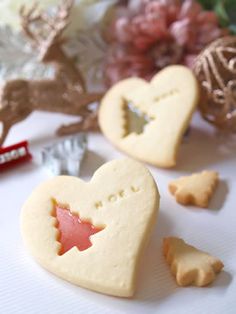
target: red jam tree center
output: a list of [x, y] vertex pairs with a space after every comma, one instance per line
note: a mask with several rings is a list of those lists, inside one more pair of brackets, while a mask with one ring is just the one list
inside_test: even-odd
[[74, 214], [70, 211], [69, 206], [62, 205], [53, 200], [55, 214], [58, 223], [57, 227], [60, 233], [58, 241], [61, 243], [61, 249], [59, 255], [62, 255], [68, 251], [75, 246], [81, 251], [85, 250], [92, 246], [92, 243], [90, 239], [91, 236], [103, 230], [105, 228], [101, 226], [96, 228], [91, 222], [82, 220], [77, 214]]

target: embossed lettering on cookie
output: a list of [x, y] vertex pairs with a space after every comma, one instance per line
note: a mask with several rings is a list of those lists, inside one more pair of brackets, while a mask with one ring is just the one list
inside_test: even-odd
[[99, 122], [101, 129], [104, 134], [115, 146], [129, 155], [138, 159], [160, 167], [173, 167], [176, 163], [177, 152], [183, 136], [188, 126], [199, 98], [199, 90], [197, 81], [192, 71], [185, 67], [180, 65], [176, 65], [167, 67], [154, 76], [150, 83], [138, 78], [131, 78], [121, 81], [113, 86], [106, 94], [102, 100], [99, 112]]
[[40, 185], [27, 200], [23, 207], [21, 215], [21, 228], [24, 241], [27, 247], [36, 260], [49, 271], [66, 280], [83, 287], [102, 293], [124, 297], [131, 297], [135, 291], [137, 268], [141, 256], [155, 224], [159, 206], [159, 193], [155, 182], [147, 168], [138, 162], [126, 158], [109, 162], [97, 170], [90, 182], [85, 182], [78, 178], [69, 176], [58, 176]]

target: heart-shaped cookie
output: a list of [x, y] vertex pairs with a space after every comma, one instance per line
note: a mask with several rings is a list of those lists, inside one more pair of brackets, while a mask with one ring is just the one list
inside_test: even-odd
[[159, 194], [155, 183], [149, 171], [141, 164], [130, 159], [122, 159], [108, 162], [96, 171], [90, 182], [85, 182], [75, 177], [63, 176], [56, 177], [40, 185], [32, 194], [23, 206], [21, 217], [21, 227], [24, 240], [31, 253], [40, 264], [48, 270], [58, 276], [77, 285], [96, 291], [117, 296], [130, 297], [134, 293], [137, 268], [141, 255], [155, 223], [159, 205]]
[[[184, 133], [188, 126], [199, 97], [199, 92], [197, 80], [191, 71], [186, 67], [179, 65], [174, 65], [166, 68], [157, 74], [150, 83], [138, 78], [132, 78], [123, 80], [112, 87], [105, 95], [101, 103], [99, 114], [99, 124], [105, 136], [118, 148], [133, 157], [160, 167], [173, 167], [176, 163], [177, 151]], [[131, 125], [139, 123], [132, 121], [130, 113], [136, 116], [144, 127], [134, 131]]]

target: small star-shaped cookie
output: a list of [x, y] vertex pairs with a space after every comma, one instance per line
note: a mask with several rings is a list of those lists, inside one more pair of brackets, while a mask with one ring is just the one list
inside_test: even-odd
[[194, 174], [190, 176], [181, 177], [169, 183], [169, 190], [175, 197], [177, 202], [183, 205], [193, 205], [205, 208], [207, 207], [219, 180], [218, 177], [218, 173], [214, 171], [202, 171], [204, 172]]
[[215, 280], [216, 274], [220, 272], [224, 266], [222, 262], [218, 259], [185, 243], [182, 239], [174, 237], [170, 237], [163, 240], [163, 252], [167, 262], [171, 267], [171, 271], [176, 277], [176, 281], [179, 286], [183, 286], [194, 285], [200, 287], [205, 286], [209, 284]]

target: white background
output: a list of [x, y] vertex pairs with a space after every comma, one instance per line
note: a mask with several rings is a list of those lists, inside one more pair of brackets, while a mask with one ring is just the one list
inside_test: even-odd
[[[22, 242], [19, 225], [19, 217], [22, 204], [37, 185], [50, 176], [38, 163], [38, 154], [43, 146], [53, 141], [58, 140], [54, 134], [56, 128], [62, 124], [77, 119], [57, 114], [35, 113], [24, 122], [15, 126], [11, 132], [6, 144], [11, 144], [25, 139], [29, 140], [31, 149], [34, 155], [34, 161], [11, 170], [0, 174], [0, 314], [7, 314], [15, 313], [19, 314], [58, 313], [152, 313], [209, 314], [236, 313], [236, 159], [236, 141], [216, 134], [213, 129], [195, 115], [189, 137], [184, 140], [180, 150], [177, 167], [172, 170], [166, 170], [149, 167], [158, 185], [161, 195], [161, 207], [157, 225], [140, 267], [137, 290], [133, 299], [123, 299], [106, 296], [83, 289], [66, 282], [43, 270], [32, 258], [27, 252]], [[161, 248], [162, 238], [171, 235], [181, 237], [190, 243], [220, 258], [225, 264], [224, 270], [210, 287], [202, 288], [178, 288], [162, 255]], [[219, 171], [221, 180], [209, 209], [189, 208], [178, 205], [168, 191], [168, 182], [173, 178], [204, 169], [211, 169]], [[89, 151], [82, 168], [82, 178], [89, 179], [94, 171], [106, 161], [122, 156], [100, 135], [89, 135]]]

